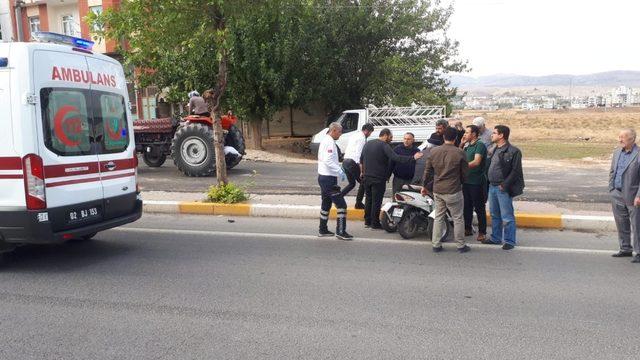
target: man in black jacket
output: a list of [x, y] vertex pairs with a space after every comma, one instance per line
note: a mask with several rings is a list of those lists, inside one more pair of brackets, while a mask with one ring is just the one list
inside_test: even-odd
[[499, 125], [494, 128], [492, 135], [492, 141], [496, 146], [491, 157], [488, 173], [489, 187], [489, 200], [492, 223], [492, 231], [491, 238], [484, 241], [485, 244], [503, 244], [502, 249], [511, 250], [516, 246], [516, 225], [513, 204], [513, 198], [523, 193], [524, 187], [524, 178], [522, 168], [522, 154], [520, 150], [509, 143], [510, 130], [507, 126]]
[[423, 154], [419, 152], [411, 156], [400, 156], [393, 151], [389, 144], [392, 140], [392, 134], [390, 130], [385, 128], [381, 130], [378, 139], [367, 142], [363, 149], [361, 156], [361, 175], [364, 180], [366, 201], [365, 199], [365, 227], [369, 227], [373, 229], [381, 229], [379, 215], [386, 187], [386, 183], [389, 178], [389, 164], [391, 160], [397, 163], [407, 163], [421, 158]]

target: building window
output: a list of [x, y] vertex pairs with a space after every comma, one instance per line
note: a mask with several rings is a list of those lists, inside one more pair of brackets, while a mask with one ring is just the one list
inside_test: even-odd
[[62, 30], [63, 34], [71, 36], [75, 36], [76, 34], [74, 27], [74, 17], [71, 15], [66, 15], [62, 17]]
[[[95, 15], [98, 16], [102, 14], [103, 10], [102, 6], [93, 6], [89, 8], [90, 12]], [[104, 28], [104, 24], [100, 21], [96, 21], [93, 25], [93, 31], [95, 32], [99, 32], [103, 30]]]
[[32, 34], [36, 32], [40, 31], [40, 20], [38, 16], [34, 16], [36, 17], [30, 17], [28, 18], [29, 22], [30, 32]]

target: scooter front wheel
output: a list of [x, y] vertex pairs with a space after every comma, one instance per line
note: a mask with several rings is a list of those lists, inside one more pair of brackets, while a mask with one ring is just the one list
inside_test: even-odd
[[393, 233], [397, 231], [397, 224], [391, 219], [390, 218], [389, 214], [385, 213], [382, 213], [381, 216], [380, 222], [382, 227], [385, 231], [389, 233]]

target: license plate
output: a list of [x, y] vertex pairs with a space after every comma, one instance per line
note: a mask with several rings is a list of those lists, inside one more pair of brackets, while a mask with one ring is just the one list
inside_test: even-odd
[[391, 215], [395, 218], [399, 218], [402, 217], [404, 210], [401, 208], [397, 208], [393, 210], [393, 215]]
[[81, 222], [97, 218], [100, 216], [99, 209], [95, 207], [88, 208], [79, 210], [73, 210], [68, 213], [67, 218], [67, 223]]

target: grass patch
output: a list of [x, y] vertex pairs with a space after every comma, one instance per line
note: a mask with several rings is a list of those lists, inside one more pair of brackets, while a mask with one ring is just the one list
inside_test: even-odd
[[520, 148], [525, 159], [569, 160], [573, 160], [585, 158], [604, 159], [608, 158], [613, 152], [615, 145], [599, 143], [579, 142], [570, 142], [537, 141], [531, 142], [514, 143], [514, 145]]

